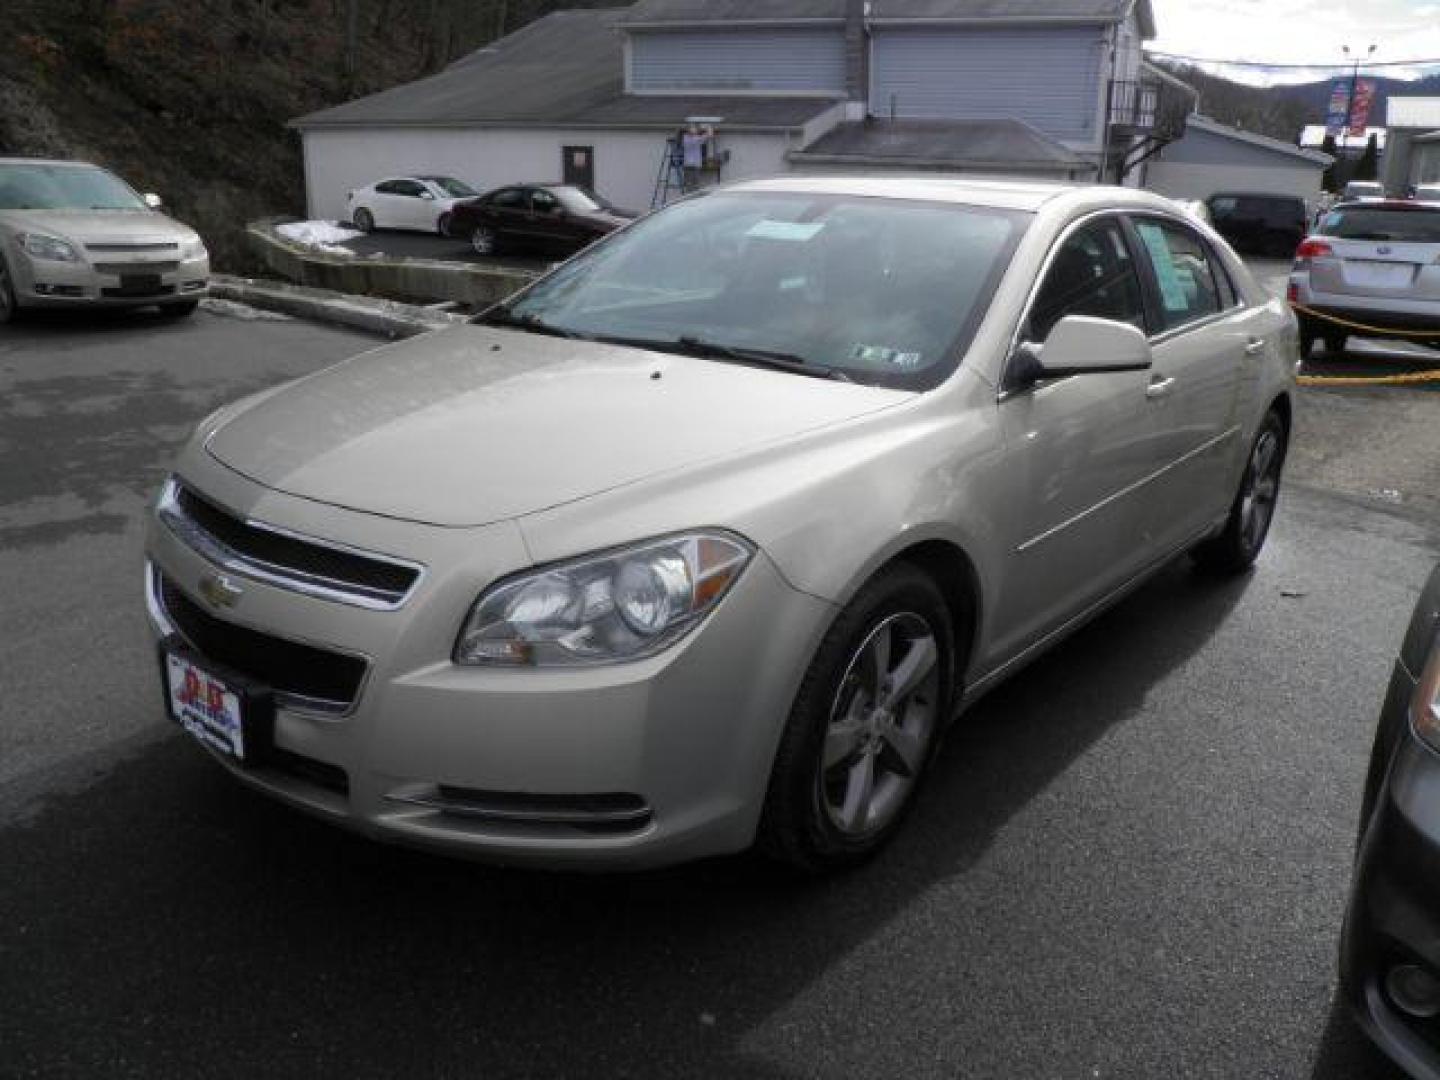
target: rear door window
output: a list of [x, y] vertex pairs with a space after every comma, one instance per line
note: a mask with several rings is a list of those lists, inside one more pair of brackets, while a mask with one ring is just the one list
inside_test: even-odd
[[1081, 315], [1128, 323], [1145, 330], [1143, 297], [1136, 264], [1119, 219], [1108, 218], [1084, 226], [1065, 240], [1055, 254], [1032, 306], [1026, 337], [1034, 342], [1043, 342], [1060, 319], [1068, 315]]
[[1190, 229], [1177, 223], [1150, 218], [1139, 218], [1134, 223], [1151, 270], [1158, 312], [1159, 331], [1174, 329], [1218, 313], [1221, 309], [1221, 298], [1212, 265], [1212, 257], [1205, 242]]
[[519, 209], [524, 205], [525, 197], [523, 190], [513, 188], [499, 191], [489, 200], [489, 204], [496, 209], [509, 210]]

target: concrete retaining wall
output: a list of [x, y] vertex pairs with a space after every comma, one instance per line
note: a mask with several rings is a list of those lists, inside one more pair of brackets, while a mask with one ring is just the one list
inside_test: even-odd
[[351, 258], [326, 254], [290, 241], [276, 233], [273, 227], [285, 218], [251, 222], [245, 231], [249, 247], [275, 276], [307, 286], [353, 295], [367, 295], [424, 302], [452, 301], [478, 310], [497, 302], [538, 278], [539, 274], [515, 269], [409, 258], [356, 256]]

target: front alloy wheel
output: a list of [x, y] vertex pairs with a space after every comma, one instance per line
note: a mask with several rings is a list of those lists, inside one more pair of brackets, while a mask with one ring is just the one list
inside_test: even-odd
[[912, 802], [947, 715], [955, 667], [951, 613], [934, 580], [912, 565], [897, 564], [868, 583], [834, 621], [807, 670], [777, 750], [757, 840], [758, 847], [769, 856], [803, 871], [817, 873], [857, 863], [877, 851], [895, 832]]
[[939, 679], [938, 648], [934, 631], [920, 615], [905, 611], [882, 620], [853, 653], [829, 714], [821, 765], [816, 774], [818, 798], [831, 824], [841, 834], [856, 841], [885, 828], [903, 807], [923, 765], [935, 729]]

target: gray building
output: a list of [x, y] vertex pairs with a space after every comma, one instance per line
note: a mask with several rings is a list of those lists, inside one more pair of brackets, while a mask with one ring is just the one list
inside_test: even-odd
[[1204, 116], [1192, 115], [1188, 120], [1184, 136], [1162, 149], [1144, 165], [1144, 185], [1150, 189], [1173, 198], [1203, 199], [1220, 192], [1242, 192], [1300, 196], [1312, 207], [1319, 196], [1324, 171], [1333, 159], [1326, 154], [1232, 127]]
[[522, 180], [563, 179], [587, 185], [621, 205], [650, 206], [656, 193], [667, 138], [691, 118], [706, 117], [716, 129], [713, 181], [788, 171], [938, 169], [1083, 181], [1122, 175], [1178, 132], [1194, 95], [1142, 64], [1142, 43], [1156, 33], [1150, 0], [641, 0], [628, 8], [558, 12], [458, 62], [438, 75], [292, 121], [302, 136], [310, 213], [321, 218], [343, 214], [346, 191], [381, 176], [417, 172], [453, 173], [482, 188]]
[[1381, 178], [1390, 194], [1400, 195], [1413, 185], [1440, 183], [1440, 97], [1391, 96], [1386, 103], [1386, 122], [1389, 138], [1382, 164]]

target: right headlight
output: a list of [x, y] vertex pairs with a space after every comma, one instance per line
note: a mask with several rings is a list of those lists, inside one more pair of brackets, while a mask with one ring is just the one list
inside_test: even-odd
[[515, 667], [584, 666], [620, 662], [652, 655], [675, 643], [719, 603], [753, 556], [754, 548], [734, 534], [707, 530], [672, 536], [566, 562], [504, 581], [484, 593], [473, 607], [457, 641], [453, 657], [458, 664]]
[[22, 233], [18, 238], [21, 246], [26, 253], [36, 258], [54, 261], [74, 262], [79, 260], [78, 251], [69, 241], [43, 233]]

